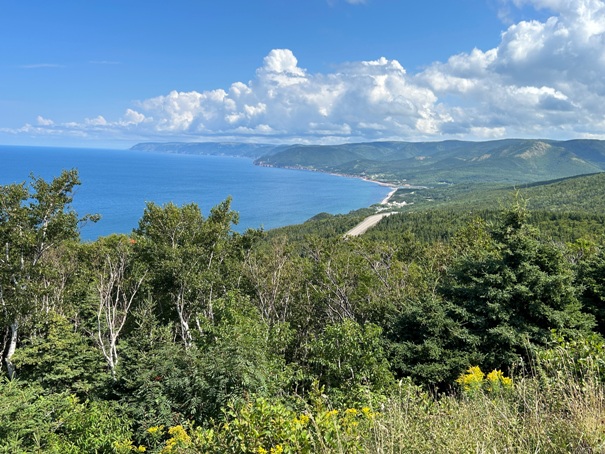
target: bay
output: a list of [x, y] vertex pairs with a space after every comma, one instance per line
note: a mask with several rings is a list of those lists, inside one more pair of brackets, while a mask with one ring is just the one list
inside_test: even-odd
[[302, 222], [321, 212], [340, 214], [380, 202], [389, 192], [389, 188], [364, 180], [306, 171], [255, 166], [249, 158], [154, 153], [129, 150], [110, 150], [100, 149], [0, 146], [0, 185], [28, 182], [30, 174], [49, 180], [59, 175], [62, 170], [77, 168], [82, 184], [76, 188], [73, 206], [80, 216], [91, 213], [101, 214], [101, 221], [82, 226], [81, 235], [84, 240], [91, 240], [114, 233], [130, 233], [138, 224], [147, 202], [162, 204], [170, 202], [180, 205], [193, 202], [198, 204], [206, 216], [211, 208], [231, 195], [233, 209], [239, 212], [240, 222], [234, 229], [241, 232], [248, 228], [260, 228], [269, 229]]

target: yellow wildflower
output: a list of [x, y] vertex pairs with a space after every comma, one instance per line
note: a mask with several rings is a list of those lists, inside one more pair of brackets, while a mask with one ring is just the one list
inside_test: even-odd
[[512, 379], [508, 377], [504, 376], [501, 370], [494, 370], [488, 374], [486, 378], [487, 380], [487, 387], [488, 391], [494, 391], [502, 389], [508, 389], [512, 388]]
[[274, 447], [275, 448], [271, 448], [270, 453], [273, 454], [282, 454], [283, 452], [283, 448], [281, 444], [279, 444]]
[[464, 391], [468, 391], [480, 389], [482, 387], [485, 374], [481, 370], [479, 366], [475, 366], [469, 368], [466, 373], [461, 375], [456, 381], [459, 385], [460, 384]]
[[147, 432], [152, 435], [153, 435], [160, 431], [163, 431], [164, 427], [165, 426], [162, 425], [158, 426], [153, 426], [147, 429]]

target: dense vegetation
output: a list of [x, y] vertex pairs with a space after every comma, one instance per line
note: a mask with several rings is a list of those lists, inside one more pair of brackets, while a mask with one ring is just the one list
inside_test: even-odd
[[[148, 205], [132, 235], [112, 235], [87, 244], [79, 240], [78, 226], [95, 218], [81, 218], [69, 208], [79, 175], [69, 170], [50, 182], [34, 178], [31, 182], [0, 187], [0, 310], [2, 373], [0, 384], [0, 452], [180, 452], [588, 452], [604, 450], [605, 344], [605, 240], [601, 207], [556, 210], [557, 203], [531, 206], [518, 197], [500, 207], [423, 209], [391, 217], [361, 238], [344, 238], [342, 234], [367, 213], [363, 210], [348, 216], [319, 215], [307, 224], [267, 233], [253, 230], [240, 234], [231, 229], [238, 219], [227, 198], [204, 217], [196, 205]], [[603, 178], [573, 181], [580, 196], [596, 200], [603, 195]], [[562, 200], [563, 182], [529, 188], [543, 199]]]
[[449, 141], [437, 142], [377, 142], [335, 145], [293, 145], [256, 159], [258, 164], [280, 167], [309, 169], [365, 177], [384, 182], [400, 183], [406, 181], [415, 184], [497, 182], [522, 183], [559, 178], [605, 170], [605, 142], [596, 140], [578, 140], [562, 141], [519, 139], [508, 139], [482, 142]]

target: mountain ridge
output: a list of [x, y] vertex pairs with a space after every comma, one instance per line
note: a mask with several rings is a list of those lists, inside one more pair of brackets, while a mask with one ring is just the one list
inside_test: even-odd
[[593, 139], [576, 139], [561, 141], [546, 139], [500, 139], [480, 142], [449, 140], [434, 142], [413, 142], [395, 141], [367, 142], [333, 145], [280, 145], [231, 142], [155, 142], [137, 144], [130, 149], [144, 151], [244, 157], [254, 159], [255, 165], [309, 170], [360, 177], [387, 183], [400, 184], [407, 182], [423, 184], [480, 182], [529, 183], [605, 171], [605, 141]]
[[297, 168], [358, 176], [380, 181], [399, 184], [405, 181], [421, 184], [474, 182], [478, 181], [491, 182], [524, 183], [598, 172], [605, 170], [605, 141], [579, 139], [568, 141], [557, 141], [545, 139], [503, 139], [494, 141], [475, 142], [457, 141], [429, 142], [378, 142], [325, 146], [290, 146], [269, 156], [264, 156], [256, 160], [256, 164], [276, 167]]

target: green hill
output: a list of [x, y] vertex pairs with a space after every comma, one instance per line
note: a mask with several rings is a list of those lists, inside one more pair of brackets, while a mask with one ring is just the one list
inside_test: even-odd
[[[490, 221], [498, 218], [500, 211], [512, 205], [516, 198], [527, 204], [531, 222], [539, 226], [545, 235], [561, 241], [572, 241], [578, 238], [605, 235], [605, 172], [521, 185], [498, 184], [490, 183], [443, 185], [424, 188], [400, 188], [391, 200], [400, 203], [405, 201], [407, 205], [386, 207], [391, 211], [395, 210], [401, 213], [386, 218], [364, 235], [370, 239], [384, 239], [395, 241], [406, 231], [413, 233], [419, 240], [428, 241], [449, 238], [459, 229], [478, 217]], [[272, 231], [272, 235], [286, 234], [291, 238], [301, 238], [309, 234], [324, 236], [343, 234], [374, 211], [363, 209], [344, 215], [333, 216], [325, 214], [315, 217], [300, 225], [290, 226]]]
[[416, 211], [431, 208], [458, 208], [493, 209], [510, 202], [515, 193], [526, 201], [530, 210], [547, 210], [557, 212], [565, 212], [569, 211], [605, 214], [605, 173], [597, 173], [519, 185], [475, 184], [445, 185], [428, 188], [415, 189], [411, 188], [400, 188], [391, 201], [404, 202], [408, 204], [401, 209], [407, 211]]
[[553, 141], [549, 140], [509, 139], [496, 141], [478, 142], [450, 141], [413, 143], [409, 142], [380, 142], [323, 146], [307, 146], [293, 145], [257, 159], [256, 164], [276, 167], [297, 168], [359, 176], [387, 182], [399, 183], [406, 181], [417, 184], [479, 182], [524, 183], [560, 178], [605, 170], [605, 142], [594, 140]]

